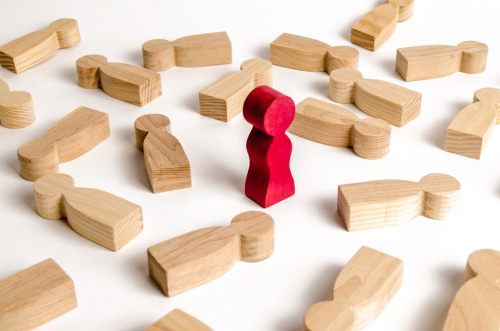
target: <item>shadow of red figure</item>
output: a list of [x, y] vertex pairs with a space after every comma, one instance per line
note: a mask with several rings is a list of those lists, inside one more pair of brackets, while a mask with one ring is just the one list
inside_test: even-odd
[[290, 161], [292, 149], [292, 143], [285, 133], [295, 117], [295, 104], [291, 98], [267, 86], [261, 86], [254, 89], [245, 100], [243, 112], [245, 118], [253, 127], [247, 141], [247, 149], [250, 161], [250, 165], [245, 184], [245, 195], [265, 208], [273, 205], [295, 194], [294, 180], [290, 170]]

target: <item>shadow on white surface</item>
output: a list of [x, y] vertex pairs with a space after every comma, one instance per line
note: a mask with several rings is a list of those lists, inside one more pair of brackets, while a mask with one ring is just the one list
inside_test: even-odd
[[[444, 151], [445, 145], [447, 127], [448, 127], [458, 113], [470, 103], [457, 102], [449, 107], [457, 110], [455, 114], [454, 114], [452, 118], [446, 119], [440, 121], [436, 121], [432, 126], [427, 129], [424, 135], [425, 139], [435, 146]], [[433, 109], [429, 111], [439, 112], [439, 109]]]

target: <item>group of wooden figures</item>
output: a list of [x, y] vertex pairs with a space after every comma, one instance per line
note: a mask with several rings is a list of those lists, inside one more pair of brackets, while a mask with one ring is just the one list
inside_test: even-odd
[[[241, 70], [223, 77], [199, 93], [200, 114], [228, 122], [241, 112], [253, 127], [247, 142], [250, 165], [245, 185], [245, 195], [266, 209], [296, 193], [290, 166], [292, 144], [286, 132], [327, 145], [351, 148], [360, 158], [379, 159], [389, 155], [391, 125], [402, 127], [419, 116], [422, 94], [391, 83], [364, 78], [358, 70], [359, 51], [349, 46], [332, 47], [316, 40], [289, 34], [283, 34], [270, 44], [270, 60], [251, 59], [241, 63]], [[117, 251], [143, 231], [142, 207], [100, 190], [76, 187], [72, 176], [59, 173], [59, 164], [70, 161], [86, 153], [110, 135], [108, 114], [81, 106], [50, 127], [45, 137], [27, 142], [17, 149], [22, 178], [34, 182], [34, 193], [39, 216], [49, 219], [66, 219], [73, 230], [82, 236], [110, 250]], [[256, 262], [270, 257], [274, 250], [274, 220], [266, 213], [253, 211], [237, 215], [229, 226], [200, 229], [152, 246], [148, 250], [149, 273], [166, 295], [173, 296], [209, 282], [231, 269], [237, 261]], [[86, 55], [76, 61], [79, 86], [91, 89], [102, 88], [107, 95], [142, 107], [161, 95], [161, 76], [156, 72], [167, 70], [173, 66], [196, 67], [232, 63], [232, 44], [224, 31], [181, 38], [174, 41], [152, 40], [143, 44], [144, 68], [127, 64], [111, 63], [102, 55]], [[383, 180], [338, 186], [338, 210], [349, 232], [401, 224], [420, 215], [435, 219], [445, 219], [457, 213], [461, 185], [458, 180], [446, 174], [429, 174], [419, 181]], [[307, 331], [359, 330], [374, 320], [394, 296], [402, 284], [403, 262], [396, 258], [363, 246], [338, 276], [334, 289], [334, 301], [315, 304], [305, 313], [304, 324]], [[49, 259], [0, 281], [0, 330], [30, 330], [75, 308], [77, 304], [73, 281], [53, 260]], [[469, 256], [464, 285], [456, 294], [443, 330], [497, 330], [500, 326], [500, 251], [480, 250]], [[190, 163], [181, 144], [173, 135], [168, 116], [149, 113], [138, 118], [134, 123], [137, 148], [144, 152], [145, 166], [153, 192], [158, 193], [192, 187]], [[464, 42], [456, 46], [423, 46], [398, 49], [395, 67], [406, 82], [442, 77], [456, 72], [479, 73], [485, 70], [488, 47], [480, 42]], [[500, 89], [486, 88], [476, 91], [473, 103], [462, 110], [448, 127], [445, 150], [478, 159], [499, 120]], [[70, 47], [81, 41], [77, 23], [74, 19], [60, 19], [50, 24], [48, 29], [34, 32], [0, 47], [0, 64], [14, 73], [20, 73], [50, 57], [57, 49]], [[326, 72], [330, 75], [330, 98], [337, 103], [355, 103], [359, 109], [376, 118], [360, 119], [348, 110], [329, 102], [308, 98], [295, 105], [292, 99], [272, 88], [272, 64], [299, 70]], [[413, 0], [388, 0], [366, 15], [352, 27], [351, 38], [354, 44], [375, 51], [393, 34], [397, 23], [413, 16]], [[35, 121], [32, 98], [28, 92], [10, 92], [7, 84], [0, 80], [0, 124], [8, 128], [24, 128]], [[206, 331], [211, 329], [186, 313], [176, 309], [146, 330]]]

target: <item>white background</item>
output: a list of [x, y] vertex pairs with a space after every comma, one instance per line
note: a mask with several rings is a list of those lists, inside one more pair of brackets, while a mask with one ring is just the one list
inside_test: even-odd
[[[290, 135], [293, 145], [291, 167], [296, 183], [296, 195], [266, 210], [276, 222], [275, 253], [264, 262], [240, 263], [219, 279], [172, 298], [166, 298], [148, 274], [146, 249], [154, 244], [203, 227], [227, 226], [236, 214], [250, 210], [264, 210], [243, 194], [248, 161], [245, 143], [251, 127], [240, 114], [228, 124], [199, 115], [198, 92], [219, 78], [238, 69], [242, 61], [257, 57], [269, 59], [269, 44], [283, 32], [314, 38], [332, 45], [349, 45], [350, 27], [382, 0], [168, 1], [52, 1], [0, 0], [0, 45], [48, 25], [54, 20], [65, 17], [77, 19], [83, 41], [71, 48], [57, 51], [50, 59], [18, 75], [0, 67], [0, 77], [14, 90], [28, 91], [33, 96], [37, 121], [26, 129], [12, 130], [0, 127], [0, 280], [47, 258], [52, 258], [74, 279], [79, 307], [37, 330], [141, 331], [176, 307], [184, 310], [218, 331], [300, 331], [305, 310], [316, 302], [332, 299], [332, 286], [341, 269], [363, 244], [405, 260], [404, 285], [384, 311], [366, 330], [440, 331], [453, 297], [462, 284], [467, 255], [480, 248], [500, 249], [498, 207], [500, 200], [500, 136], [495, 135], [480, 162], [443, 151], [447, 126], [461, 109], [471, 103], [475, 90], [485, 87], [500, 87], [498, 33], [499, 0], [464, 0], [444, 1], [416, 0], [414, 17], [398, 25], [395, 33], [376, 53], [360, 49], [360, 70], [365, 77], [386, 80], [423, 93], [421, 116], [403, 128], [393, 127], [390, 156], [376, 161], [361, 159], [349, 149], [326, 146]], [[31, 183], [20, 178], [16, 150], [25, 141], [43, 137], [50, 125], [81, 105], [110, 114], [111, 136], [87, 154], [60, 167], [60, 172], [73, 176], [78, 186], [102, 189], [143, 206], [145, 231], [118, 252], [112, 252], [76, 234], [65, 221], [43, 219], [37, 215]], [[102, 54], [112, 62], [122, 62], [142, 66], [141, 44], [151, 39], [162, 38], [172, 40], [189, 35], [227, 30], [233, 46], [233, 64], [200, 68], [173, 68], [161, 74], [164, 95], [142, 108], [109, 97], [101, 90], [88, 90], [78, 87], [75, 60], [87, 54]], [[384, 179], [402, 179], [416, 181], [428, 173], [449, 173], [463, 184], [458, 214], [445, 222], [419, 217], [401, 226], [348, 233], [336, 209], [338, 184]], [[182, 144], [191, 163], [193, 188], [154, 195], [150, 189], [141, 152], [136, 149], [133, 124], [136, 118], [147, 113], [163, 113], [171, 119], [173, 133]], [[491, 46], [486, 72], [475, 75], [458, 73], [442, 79], [405, 83], [395, 71], [396, 48], [432, 44], [454, 45], [467, 40], [481, 41]], [[298, 103], [308, 96], [328, 101], [328, 74], [305, 72], [274, 66], [274, 87]], [[369, 117], [352, 105], [344, 105], [362, 118]]]

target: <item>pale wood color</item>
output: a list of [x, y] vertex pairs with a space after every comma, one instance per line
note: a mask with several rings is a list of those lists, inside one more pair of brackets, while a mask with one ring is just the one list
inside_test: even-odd
[[272, 87], [272, 63], [263, 59], [252, 59], [244, 61], [241, 65], [240, 71], [229, 74], [221, 78], [200, 92], [199, 97], [201, 115], [207, 116], [222, 121], [228, 122], [242, 112], [244, 102], [249, 93], [255, 88], [262, 85], [266, 85]]
[[36, 119], [31, 95], [27, 92], [21, 91], [11, 91], [7, 83], [0, 79], [0, 124], [6, 128], [15, 129], [23, 128], [29, 126], [34, 123]]
[[71, 47], [79, 43], [81, 39], [79, 32], [77, 20], [64, 18], [52, 22], [47, 29], [34, 32], [19, 38], [0, 47], [0, 65], [17, 74], [22, 72], [44, 61], [53, 55], [58, 49]]
[[379, 316], [401, 287], [403, 279], [404, 264], [402, 260], [367, 247], [363, 246], [346, 265], [335, 280], [333, 291], [333, 301], [326, 301], [317, 303], [310, 307], [304, 316], [304, 331], [358, 331], [370, 324]]
[[5, 331], [24, 331], [31, 330], [48, 322], [72, 310], [77, 307], [77, 301], [73, 281], [53, 259], [48, 259], [21, 271], [7, 278], [0, 281], [0, 330]]
[[203, 323], [192, 316], [179, 309], [175, 309], [169, 313], [159, 320], [153, 325], [143, 331], [214, 331]]
[[353, 103], [362, 111], [371, 116], [382, 119], [396, 126], [401, 127], [405, 125], [420, 115], [422, 97], [421, 93], [384, 81], [372, 79], [365, 79], [359, 70], [345, 68], [332, 71], [330, 75], [330, 83], [329, 96], [333, 101], [346, 104]]
[[483, 72], [486, 68], [487, 59], [489, 47], [486, 44], [474, 41], [461, 42], [458, 46], [439, 45], [419, 46], [415, 47], [401, 48], [397, 50], [396, 69], [405, 81], [414, 81], [438, 78], [448, 76], [460, 71], [464, 73], [475, 74]]
[[113, 251], [117, 251], [141, 233], [143, 229], [142, 207], [109, 193], [95, 189], [83, 188], [77, 188], [72, 177], [65, 174], [51, 174], [42, 177], [34, 183], [34, 192], [38, 214], [43, 218], [55, 220], [66, 219], [73, 230], [85, 238]]
[[171, 134], [171, 127], [169, 118], [161, 114], [148, 114], [140, 117], [134, 122], [137, 148], [144, 153], [145, 163], [146, 169], [150, 183], [154, 193], [158, 193], [192, 187], [191, 174], [189, 161], [180, 142]]
[[70, 161], [86, 153], [96, 146], [110, 135], [109, 119], [108, 114], [92, 109], [84, 107], [79, 107], [50, 127], [44, 138], [25, 142], [18, 150], [18, 156], [21, 172], [21, 176], [28, 181], [34, 181], [44, 175], [59, 172], [59, 164]]
[[372, 10], [352, 26], [351, 31], [351, 42], [370, 51], [375, 51], [390, 38], [395, 31], [397, 23], [408, 19], [413, 15], [414, 9], [414, 0], [387, 0], [387, 3], [378, 6]]
[[421, 215], [433, 219], [441, 220], [446, 219], [457, 213], [461, 186], [458, 180], [451, 176], [444, 174], [430, 174], [425, 176], [418, 182], [399, 180], [382, 180], [342, 185], [338, 186], [338, 211], [342, 218], [348, 231], [354, 231], [398, 225], [411, 220]]
[[330, 146], [341, 147], [352, 147], [355, 154], [362, 158], [369, 159], [379, 159], [388, 155], [390, 148], [391, 126], [384, 120], [372, 118], [364, 119], [360, 119], [353, 113], [346, 109], [331, 103], [308, 97], [296, 106], [295, 117], [288, 131], [293, 134], [304, 138]]
[[167, 296], [173, 296], [207, 283], [221, 276], [232, 268], [237, 261], [256, 262], [266, 259], [271, 256], [274, 250], [274, 220], [266, 213], [254, 211], [242, 213], [233, 218], [230, 227], [214, 227], [201, 229], [188, 233], [153, 246], [148, 249], [148, 259], [150, 275], [156, 282]]
[[347, 46], [338, 46], [332, 47], [327, 44], [317, 40], [290, 34], [284, 33], [271, 43], [270, 48], [270, 54], [271, 64], [304, 71], [321, 72], [326, 71], [329, 75], [332, 70], [343, 68], [349, 68], [358, 69], [359, 57], [359, 51], [353, 47]]
[[445, 151], [472, 158], [479, 160], [484, 150], [489, 143], [493, 135], [495, 125], [500, 124], [500, 89], [492, 88], [484, 88], [475, 92], [473, 101], [474, 103], [461, 110], [448, 127], [446, 134]]
[[457, 293], [452, 303], [446, 319], [443, 331], [500, 331], [500, 252], [492, 249], [484, 249], [473, 252], [469, 257], [465, 273], [465, 283]]
[[89, 89], [97, 89], [101, 88], [107, 94], [114, 98], [142, 107], [162, 95], [161, 79], [161, 75], [151, 70], [124, 63], [109, 63], [106, 57], [99, 55], [88, 55], [80, 58], [76, 61], [79, 85], [84, 88]]
[[163, 39], [159, 39], [151, 40], [143, 44], [142, 49], [143, 53], [144, 67], [151, 70], [158, 71], [164, 71], [169, 69], [174, 66], [185, 67], [200, 67], [232, 63], [232, 47], [231, 42], [226, 32], [211, 33], [189, 36], [170, 41]]

